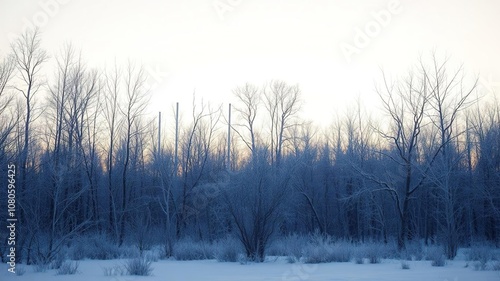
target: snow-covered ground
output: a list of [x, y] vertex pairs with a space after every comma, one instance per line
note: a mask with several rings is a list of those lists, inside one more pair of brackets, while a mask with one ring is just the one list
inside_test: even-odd
[[56, 270], [48, 270], [42, 273], [35, 273], [30, 266], [24, 266], [27, 272], [20, 277], [8, 272], [6, 263], [0, 266], [0, 280], [5, 281], [13, 280], [24, 281], [47, 281], [58, 280], [81, 281], [137, 281], [141, 280], [156, 281], [225, 281], [264, 280], [298, 281], [303, 280], [317, 281], [350, 280], [387, 280], [402, 281], [406, 280], [417, 281], [423, 280], [428, 281], [477, 281], [500, 280], [500, 271], [475, 271], [471, 265], [466, 267], [467, 262], [462, 260], [456, 261], [449, 261], [445, 267], [432, 267], [430, 261], [409, 261], [410, 269], [406, 270], [401, 269], [401, 263], [397, 260], [382, 260], [381, 264], [330, 263], [318, 264], [287, 263], [284, 258], [269, 258], [265, 263], [250, 263], [246, 264], [219, 262], [214, 260], [192, 261], [161, 260], [153, 263], [153, 271], [152, 276], [105, 276], [103, 268], [123, 265], [126, 260], [108, 260], [104, 261], [90, 260], [79, 261], [79, 272], [75, 275], [56, 275]]

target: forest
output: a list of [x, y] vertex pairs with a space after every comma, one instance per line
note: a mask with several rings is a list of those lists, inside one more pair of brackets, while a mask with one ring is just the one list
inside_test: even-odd
[[[25, 32], [12, 43], [10, 52], [0, 59], [0, 221], [7, 221], [8, 166], [16, 165], [15, 184], [17, 226], [16, 233], [17, 261], [29, 264], [50, 262], [68, 248], [89, 236], [116, 247], [135, 246], [141, 251], [160, 245], [166, 258], [174, 255], [175, 247], [183, 241], [213, 243], [232, 236], [250, 261], [263, 261], [273, 243], [292, 236], [319, 236], [354, 244], [373, 243], [394, 243], [400, 252], [416, 241], [425, 245], [439, 245], [448, 259], [454, 259], [459, 248], [482, 242], [498, 247], [500, 240], [500, 103], [478, 90], [478, 78], [468, 74], [463, 66], [455, 67], [450, 58], [441, 58], [433, 53], [416, 60], [407, 73], [391, 74], [382, 72], [375, 86], [383, 114], [371, 114], [361, 99], [323, 131], [301, 116], [301, 107], [308, 97], [298, 85], [278, 80], [263, 81], [261, 85], [234, 85], [233, 94], [237, 102], [215, 106], [193, 95], [192, 105], [180, 104], [188, 113], [180, 115], [174, 106], [174, 119], [148, 112], [149, 95], [144, 68], [132, 62], [95, 69], [88, 67], [80, 52], [70, 44], [51, 54], [42, 47], [41, 35], [37, 30]], [[9, 232], [4, 226], [0, 231], [0, 256], [7, 262]]]

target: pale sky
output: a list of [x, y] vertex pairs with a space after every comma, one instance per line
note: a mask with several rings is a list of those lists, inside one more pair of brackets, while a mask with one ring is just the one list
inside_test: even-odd
[[42, 32], [43, 45], [53, 57], [69, 41], [81, 50], [88, 65], [102, 68], [111, 66], [115, 59], [123, 62], [131, 60], [144, 65], [151, 88], [151, 104], [148, 110], [153, 114], [161, 111], [170, 114], [173, 104], [178, 101], [185, 110], [189, 110], [193, 91], [197, 97], [213, 104], [235, 102], [231, 89], [248, 82], [260, 85], [275, 78], [301, 86], [304, 103], [302, 117], [321, 125], [329, 124], [336, 114], [342, 114], [359, 95], [368, 109], [376, 103], [375, 82], [380, 80], [380, 66], [392, 75], [402, 75], [417, 62], [420, 55], [427, 55], [433, 50], [451, 56], [452, 61], [463, 64], [470, 78], [481, 75], [480, 91], [486, 94], [500, 91], [500, 0], [446, 0], [428, 1], [406, 0], [209, 0], [142, 0], [0, 0], [0, 56], [4, 56], [9, 47], [9, 40], [29, 26], [39, 26]]

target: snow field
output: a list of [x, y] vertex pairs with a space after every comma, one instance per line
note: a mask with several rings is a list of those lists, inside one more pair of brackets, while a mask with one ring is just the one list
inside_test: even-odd
[[218, 262], [214, 260], [186, 261], [168, 260], [161, 260], [152, 263], [152, 276], [128, 276], [124, 275], [110, 276], [105, 276], [104, 269], [124, 265], [127, 260], [123, 259], [109, 260], [85, 260], [79, 261], [78, 273], [74, 275], [57, 275], [55, 269], [37, 273], [33, 271], [33, 266], [20, 265], [27, 270], [21, 277], [8, 272], [6, 263], [0, 266], [0, 280], [8, 281], [12, 280], [27, 281], [55, 281], [59, 280], [78, 281], [138, 281], [142, 280], [155, 281], [248, 281], [252, 280], [287, 281], [296, 281], [307, 280], [311, 281], [356, 280], [409, 281], [479, 281], [500, 280], [500, 271], [475, 271], [470, 262], [463, 260], [448, 261], [444, 267], [431, 267], [431, 261], [408, 261], [410, 269], [405, 270], [401, 268], [401, 261], [393, 259], [384, 259], [378, 264], [358, 264], [354, 262], [313, 264], [295, 263], [291, 264], [287, 262], [285, 257], [268, 257], [264, 263], [249, 263], [245, 264], [224, 262]]

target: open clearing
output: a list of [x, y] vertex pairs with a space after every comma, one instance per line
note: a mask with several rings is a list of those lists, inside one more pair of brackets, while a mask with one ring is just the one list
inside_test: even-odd
[[26, 269], [26, 273], [20, 277], [8, 272], [6, 263], [1, 265], [0, 280], [39, 281], [65, 280], [76, 281], [130, 281], [135, 280], [162, 281], [217, 281], [272, 280], [292, 281], [307, 280], [313, 281], [352, 280], [371, 280], [418, 281], [422, 280], [429, 281], [459, 281], [466, 280], [477, 281], [500, 280], [500, 271], [475, 271], [471, 263], [466, 267], [468, 263], [462, 260], [450, 261], [443, 267], [432, 267], [430, 261], [409, 261], [410, 269], [406, 270], [401, 269], [401, 262], [397, 260], [385, 259], [379, 264], [331, 263], [317, 264], [287, 263], [284, 258], [276, 258], [270, 257], [263, 263], [250, 263], [246, 264], [218, 262], [214, 260], [192, 261], [161, 260], [152, 264], [153, 268], [152, 276], [104, 276], [104, 268], [123, 265], [126, 260], [84, 260], [79, 262], [79, 272], [75, 275], [56, 275], [55, 269], [40, 273], [36, 273], [31, 266], [20, 265]]

